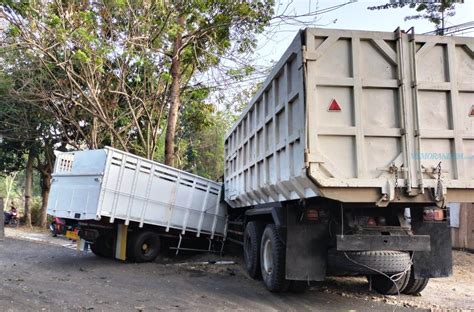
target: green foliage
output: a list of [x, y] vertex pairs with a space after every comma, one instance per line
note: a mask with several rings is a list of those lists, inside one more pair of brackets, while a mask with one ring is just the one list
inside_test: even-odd
[[33, 226], [40, 226], [41, 222], [41, 197], [37, 196], [36, 196], [32, 198], [31, 207], [31, 222]]
[[24, 153], [25, 155], [26, 146], [23, 142], [7, 140], [8, 139], [0, 139], [0, 174], [9, 174], [23, 169], [25, 164], [25, 160]]
[[186, 134], [180, 136], [180, 143], [185, 147], [181, 152], [181, 167], [185, 170], [201, 176], [216, 180], [223, 175], [224, 155], [224, 135], [228, 128], [227, 123], [222, 113], [218, 112], [207, 116], [208, 120], [206, 126], [200, 126], [196, 129], [185, 129]]
[[88, 63], [92, 60], [89, 57], [85, 52], [81, 50], [77, 50], [74, 55], [74, 58], [78, 60], [80, 62], [84, 63]]
[[[8, 193], [7, 187], [7, 183], [9, 183], [10, 182], [6, 180], [12, 178], [4, 174], [1, 175], [0, 176], [0, 197], [5, 198], [3, 199], [7, 198], [7, 191]], [[15, 199], [16, 198], [17, 199], [21, 197], [22, 193], [22, 189], [21, 185], [16, 178], [13, 182], [12, 191], [13, 191], [11, 195], [10, 196]]]
[[[78, 1], [12, 1], [0, 0], [0, 6], [6, 14], [0, 18], [7, 28], [0, 46], [0, 88], [6, 96], [0, 100], [8, 101], [9, 113], [0, 117], [0, 122], [19, 120], [12, 129], [2, 128], [0, 134], [8, 133], [13, 140], [30, 143], [18, 148], [17, 162], [11, 159], [5, 161], [19, 170], [27, 148], [34, 144], [38, 145], [39, 159], [45, 160], [45, 146], [84, 148], [98, 148], [109, 145], [163, 162], [164, 140], [168, 106], [170, 102], [171, 62], [174, 41], [178, 33], [182, 35], [183, 44], [179, 51], [181, 80], [179, 95], [182, 105], [180, 109], [176, 141], [178, 145], [176, 152], [180, 158], [178, 166], [209, 177], [216, 177], [222, 174], [223, 136], [229, 125], [231, 111], [216, 113], [212, 87], [213, 81], [196, 83], [208, 72], [222, 67], [230, 79], [241, 80], [255, 70], [251, 65], [244, 65], [239, 69], [230, 69], [221, 63], [226, 55], [231, 54], [237, 58], [242, 53], [251, 52], [255, 47], [257, 34], [263, 31], [273, 13], [274, 0], [228, 1], [224, 0], [164, 1], [134, 1], [112, 0], [82, 2]], [[185, 19], [184, 25], [178, 24], [179, 16]]]

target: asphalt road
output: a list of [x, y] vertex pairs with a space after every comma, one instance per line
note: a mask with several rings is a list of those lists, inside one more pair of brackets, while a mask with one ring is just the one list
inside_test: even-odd
[[384, 299], [373, 301], [370, 296], [366, 298], [355, 298], [342, 292], [332, 292], [330, 286], [314, 287], [303, 295], [292, 294], [277, 295], [267, 292], [260, 282], [247, 278], [240, 264], [228, 265], [197, 265], [192, 262], [217, 258], [209, 255], [191, 255], [168, 259], [163, 257], [153, 263], [141, 264], [124, 263], [113, 260], [99, 258], [90, 253], [80, 253], [72, 249], [47, 243], [27, 241], [8, 237], [0, 245], [0, 311], [141, 311], [170, 310], [216, 311], [229, 310], [254, 311], [395, 311], [412, 311], [414, 308], [384, 303]]

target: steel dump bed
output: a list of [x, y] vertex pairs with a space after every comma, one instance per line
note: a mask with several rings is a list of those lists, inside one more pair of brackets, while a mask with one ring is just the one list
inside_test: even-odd
[[344, 202], [374, 203], [382, 207], [391, 202], [474, 202], [474, 38], [418, 35], [402, 32], [378, 32], [308, 28], [299, 33], [235, 125], [226, 136], [225, 149], [225, 199], [233, 207], [239, 207], [320, 196]]
[[199, 236], [203, 234], [223, 236], [225, 232], [226, 216], [226, 209], [220, 200], [221, 192], [221, 184], [159, 163], [108, 147], [104, 149], [63, 153], [57, 155], [53, 176], [53, 181], [48, 204], [48, 214], [67, 219], [86, 220], [99, 220], [106, 216], [112, 224], [115, 219], [122, 220], [127, 225], [131, 222], [137, 222], [141, 228], [145, 224], [180, 230], [184, 233], [190, 231]]

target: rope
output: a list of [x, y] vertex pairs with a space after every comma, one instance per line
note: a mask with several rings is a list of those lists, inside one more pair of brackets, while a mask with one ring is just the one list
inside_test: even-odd
[[[364, 264], [356, 261], [348, 256], [346, 251], [344, 253], [345, 257], [350, 261], [357, 265], [359, 265], [375, 272], [384, 276], [390, 280], [395, 286], [397, 290], [397, 294], [399, 297], [400, 293], [400, 290], [396, 282], [398, 281], [411, 269], [414, 252], [412, 254], [407, 268], [404, 270], [398, 273], [396, 273], [390, 276], [383, 272]], [[396, 306], [395, 308], [393, 311], [396, 311]]]

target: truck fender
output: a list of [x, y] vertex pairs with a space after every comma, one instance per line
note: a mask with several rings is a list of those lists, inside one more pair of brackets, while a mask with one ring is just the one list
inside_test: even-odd
[[248, 221], [261, 219], [263, 217], [271, 217], [271, 219], [278, 229], [279, 228], [286, 227], [286, 220], [285, 216], [283, 212], [283, 208], [280, 203], [272, 205], [264, 205], [256, 206], [253, 208], [246, 210], [245, 215], [247, 223]]

